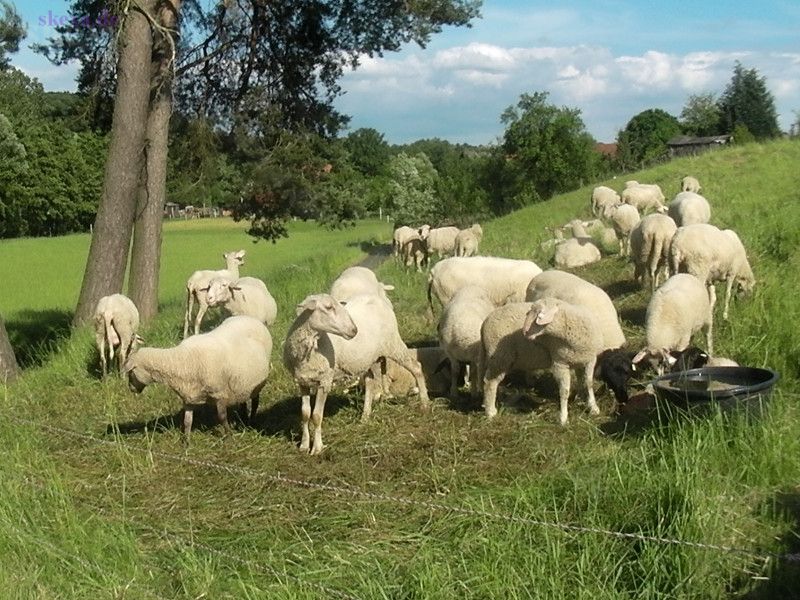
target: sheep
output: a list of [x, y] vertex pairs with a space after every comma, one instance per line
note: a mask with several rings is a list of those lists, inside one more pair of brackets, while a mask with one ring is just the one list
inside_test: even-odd
[[602, 381], [613, 394], [618, 405], [623, 406], [628, 402], [629, 398], [627, 387], [630, 379], [637, 370], [633, 362], [634, 353], [628, 351], [622, 348], [605, 349], [598, 355], [594, 375], [595, 379]]
[[414, 265], [418, 272], [422, 272], [422, 266], [428, 264], [429, 260], [428, 250], [426, 242], [417, 235], [409, 238], [404, 244], [401, 251], [402, 259], [403, 264], [407, 267]]
[[548, 297], [554, 297], [574, 305], [582, 306], [592, 311], [603, 340], [603, 350], [619, 347], [625, 345], [625, 337], [619, 322], [617, 312], [611, 299], [606, 292], [597, 286], [571, 273], [553, 269], [543, 272], [532, 279], [529, 284], [526, 291], [525, 300], [531, 302]]
[[347, 301], [350, 297], [361, 294], [373, 294], [386, 301], [391, 307], [391, 302], [386, 292], [394, 290], [394, 286], [380, 282], [377, 278], [373, 271], [365, 267], [355, 266], [344, 270], [332, 284], [330, 290], [330, 295], [337, 300], [341, 302]]
[[636, 207], [628, 204], [623, 204], [613, 207], [607, 208], [604, 212], [603, 216], [611, 221], [619, 242], [619, 252], [621, 256], [629, 256], [631, 251], [630, 244], [630, 233], [640, 221], [640, 216]]
[[679, 273], [671, 277], [655, 291], [648, 305], [646, 316], [646, 346], [634, 357], [633, 362], [638, 363], [647, 358], [660, 374], [663, 373], [664, 366], [669, 363], [669, 352], [673, 350], [681, 351], [689, 346], [692, 335], [701, 329], [705, 329], [707, 346], [713, 354], [713, 306], [707, 293], [704, 282], [691, 274]]
[[638, 211], [644, 213], [650, 210], [655, 210], [661, 212], [667, 211], [663, 204], [665, 198], [659, 186], [655, 184], [636, 184], [625, 188], [621, 194], [621, 199], [622, 203], [629, 204], [637, 208]]
[[740, 366], [737, 362], [728, 358], [711, 356], [706, 352], [695, 346], [690, 346], [681, 351], [671, 351], [667, 361], [671, 366], [670, 372], [678, 372], [705, 367]]
[[217, 277], [211, 280], [207, 293], [207, 303], [209, 307], [222, 306], [232, 315], [247, 315], [255, 318], [269, 326], [273, 325], [277, 317], [277, 304], [262, 280], [252, 277], [244, 277], [234, 280], [224, 277]]
[[444, 307], [459, 289], [470, 284], [481, 286], [489, 292], [490, 299], [496, 307], [507, 301], [522, 301], [527, 286], [532, 278], [543, 271], [532, 261], [482, 256], [478, 257], [454, 257], [445, 259], [436, 264], [429, 272], [427, 294], [431, 315], [433, 310], [432, 295], [433, 293]]
[[410, 239], [415, 236], [419, 236], [418, 230], [408, 226], [402, 226], [395, 229], [393, 233], [392, 249], [395, 259], [399, 259], [404, 244]]
[[268, 329], [261, 321], [249, 316], [230, 316], [212, 331], [187, 338], [173, 348], [140, 348], [127, 359], [123, 368], [132, 391], [139, 394], [148, 384], [159, 383], [167, 385], [182, 399], [184, 411], [183, 436], [187, 444], [191, 432], [194, 408], [202, 404], [214, 405], [226, 435], [231, 432], [227, 417], [228, 406], [249, 402], [251, 406], [249, 418], [253, 420], [258, 408], [260, 391], [265, 385], [269, 371], [272, 339]]
[[750, 293], [755, 285], [755, 280], [742, 243], [737, 234], [732, 230], [721, 230], [710, 224], [695, 224], [678, 228], [673, 238], [670, 250], [670, 274], [685, 272], [694, 275], [707, 284], [710, 303], [715, 305], [716, 295], [714, 285], [715, 281], [726, 281], [726, 294], [723, 313], [723, 318], [727, 320], [732, 287], [735, 282], [740, 292]]
[[208, 285], [214, 277], [227, 277], [233, 280], [239, 279], [239, 266], [244, 265], [245, 250], [227, 252], [223, 254], [226, 264], [226, 270], [197, 270], [188, 278], [186, 286], [187, 297], [183, 333], [183, 339], [187, 338], [188, 334], [189, 322], [192, 317], [193, 303], [196, 299], [198, 305], [198, 311], [194, 321], [194, 333], [198, 335], [201, 322], [208, 307], [206, 299]]
[[688, 192], [699, 193], [701, 187], [698, 180], [695, 177], [687, 175], [681, 179], [681, 192]]
[[458, 290], [444, 308], [437, 330], [440, 343], [450, 361], [451, 380], [449, 389], [450, 397], [455, 398], [458, 394], [458, 379], [460, 371], [460, 363], [467, 363], [470, 367], [470, 390], [473, 398], [477, 398], [480, 391], [480, 384], [478, 380], [478, 366], [481, 341], [481, 326], [486, 317], [496, 308], [484, 288], [473, 285], [468, 285]]
[[[450, 362], [443, 348], [438, 346], [409, 348], [409, 351], [420, 364], [421, 366], [429, 395], [442, 395], [447, 394], [450, 387], [451, 376], [450, 371]], [[391, 359], [387, 360], [385, 380], [386, 386], [385, 392], [390, 397], [404, 397], [417, 394], [418, 390], [415, 379], [410, 372]]]
[[496, 395], [498, 385], [509, 371], [515, 368], [528, 371], [550, 368], [558, 384], [560, 406], [559, 423], [565, 425], [568, 420], [567, 401], [569, 396], [571, 381], [570, 369], [581, 367], [587, 395], [587, 401], [591, 414], [599, 414], [593, 390], [593, 375], [597, 357], [603, 346], [602, 336], [590, 310], [553, 298], [544, 298], [531, 303], [512, 303], [493, 311], [487, 318], [482, 327], [481, 373], [484, 381], [484, 410], [488, 418], [496, 416]]
[[572, 230], [573, 236], [556, 245], [555, 249], [554, 262], [555, 266], [559, 267], [572, 268], [579, 267], [599, 261], [601, 258], [600, 250], [585, 230], [580, 220], [573, 220], [568, 225]]
[[629, 238], [631, 253], [631, 258], [634, 263], [634, 279], [643, 285], [645, 275], [649, 276], [651, 294], [658, 285], [659, 273], [667, 270], [669, 262], [669, 252], [672, 239], [677, 229], [675, 222], [671, 217], [658, 213], [644, 216], [632, 231]]
[[618, 239], [616, 233], [612, 227], [607, 227], [600, 218], [582, 222], [583, 227], [587, 233], [595, 240], [599, 243], [602, 251], [610, 247], [618, 245]]
[[114, 348], [118, 346], [118, 367], [121, 376], [123, 365], [129, 353], [135, 350], [137, 344], [142, 341], [137, 332], [140, 322], [139, 310], [130, 299], [122, 294], [114, 294], [103, 297], [99, 300], [94, 312], [95, 341], [100, 355], [102, 374], [105, 378], [108, 372], [108, 364], [113, 362], [115, 357]]
[[596, 217], [602, 214], [607, 206], [614, 206], [621, 203], [620, 195], [614, 190], [605, 186], [598, 186], [593, 189], [590, 201], [592, 213]]
[[[300, 450], [318, 455], [323, 450], [322, 423], [327, 395], [336, 381], [365, 380], [364, 403], [361, 420], [366, 421], [370, 415], [373, 397], [378, 394], [379, 360], [391, 359], [413, 374], [424, 409], [429, 407], [429, 398], [421, 366], [401, 339], [395, 315], [390, 305], [374, 294], [359, 294], [349, 298], [345, 306], [328, 294], [317, 294], [306, 297], [297, 307], [297, 317], [289, 329], [283, 348], [284, 365], [299, 386], [302, 398], [302, 434]], [[314, 425], [314, 439], [311, 445], [309, 426], [310, 418]], [[312, 416], [311, 392], [316, 393]]]
[[455, 256], [472, 256], [476, 254], [483, 235], [483, 231], [480, 224], [473, 224], [470, 228], [459, 231], [455, 239]]
[[686, 191], [677, 194], [668, 207], [668, 215], [673, 218], [678, 227], [700, 223], [708, 223], [710, 220], [711, 210], [708, 201], [702, 196], [694, 192]]
[[429, 254], [436, 253], [440, 258], [447, 255], [453, 255], [455, 250], [455, 244], [456, 238], [460, 230], [456, 227], [450, 226], [449, 227], [429, 228], [424, 227], [420, 229], [420, 235], [426, 242]]

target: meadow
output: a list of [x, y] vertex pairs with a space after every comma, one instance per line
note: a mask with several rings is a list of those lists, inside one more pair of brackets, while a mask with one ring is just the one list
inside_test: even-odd
[[[298, 453], [299, 398], [280, 361], [280, 344], [303, 296], [326, 288], [339, 271], [390, 240], [390, 227], [378, 222], [361, 223], [356, 229], [330, 232], [310, 223], [294, 223], [289, 240], [251, 245], [239, 227], [223, 222], [169, 223], [165, 236], [161, 316], [142, 332], [149, 345], [171, 345], [179, 339], [183, 312], [182, 285], [193, 268], [221, 266], [220, 252], [240, 247], [249, 250], [243, 273], [263, 277], [279, 303], [272, 371], [256, 422], [224, 439], [211, 413], [197, 415], [190, 447], [181, 444], [179, 400], [167, 389], [154, 387], [135, 397], [118, 378], [99, 379], [91, 331], [64, 329], [80, 283], [88, 236], [0, 242], [0, 307], [27, 369], [19, 381], [1, 391], [6, 415], [0, 425], [0, 585], [13, 598], [384, 598], [388, 599], [581, 598], [792, 598], [800, 587], [800, 563], [784, 555], [800, 552], [799, 366], [797, 283], [800, 275], [800, 143], [783, 141], [732, 148], [667, 163], [604, 183], [620, 189], [627, 178], [660, 184], [670, 198], [684, 174], [696, 175], [712, 205], [712, 223], [739, 231], [758, 281], [753, 296], [733, 301], [730, 321], [715, 321], [716, 351], [747, 365], [776, 368], [783, 377], [760, 421], [715, 413], [702, 418], [629, 419], [616, 415], [610, 393], [598, 392], [602, 416], [590, 417], [581, 399], [571, 403], [569, 426], [559, 427], [552, 380], [546, 374], [533, 390], [505, 388], [499, 398], [500, 414], [490, 422], [466, 397], [433, 399], [433, 413], [422, 413], [413, 399], [378, 402], [370, 422], [361, 424], [359, 393], [335, 394], [326, 405], [325, 453], [316, 458]], [[538, 249], [546, 228], [589, 213], [590, 186], [486, 223], [481, 253], [533, 259], [545, 267], [548, 257]], [[614, 254], [576, 273], [606, 288], [618, 308], [631, 348], [641, 346], [647, 293], [631, 282], [632, 267]], [[425, 277], [386, 261], [377, 270], [381, 280], [396, 285], [393, 298], [404, 339], [411, 344], [432, 343], [436, 328], [425, 316]]]

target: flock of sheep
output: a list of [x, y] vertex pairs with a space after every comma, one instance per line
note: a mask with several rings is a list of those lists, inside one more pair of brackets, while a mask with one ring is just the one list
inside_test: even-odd
[[[365, 267], [348, 267], [326, 291], [310, 295], [300, 302], [283, 345], [283, 361], [302, 396], [300, 449], [315, 455], [323, 450], [322, 427], [326, 397], [334, 386], [364, 385], [362, 421], [369, 418], [373, 402], [382, 396], [419, 395], [423, 408], [429, 407], [429, 392], [457, 396], [467, 364], [471, 397], [482, 397], [486, 417], [495, 416], [498, 387], [510, 372], [524, 373], [528, 378], [543, 370], [551, 371], [558, 386], [561, 424], [567, 423], [572, 370], [580, 373], [590, 413], [599, 413], [594, 394], [594, 377], [603, 380], [621, 404], [627, 401], [628, 379], [638, 363], [658, 370], [697, 366], [696, 360], [719, 365], [736, 363], [713, 355], [713, 313], [716, 300], [715, 282], [726, 281], [725, 319], [733, 286], [749, 292], [755, 283], [743, 245], [735, 232], [710, 225], [711, 210], [695, 177], [685, 177], [680, 191], [667, 208], [660, 187], [628, 181], [621, 195], [606, 187], [594, 188], [590, 206], [598, 222], [572, 220], [553, 240], [555, 266], [577, 266], [558, 257], [601, 255], [589, 228], [603, 241], [611, 224], [622, 255], [631, 257], [637, 282], [648, 283], [652, 294], [646, 317], [646, 345], [637, 353], [629, 352], [614, 304], [604, 290], [574, 274], [558, 269], [543, 271], [533, 261], [475, 255], [482, 236], [482, 227], [398, 227], [393, 236], [394, 255], [420, 271], [431, 254], [449, 255], [429, 269], [427, 295], [432, 310], [435, 296], [443, 307], [437, 328], [439, 347], [408, 349], [402, 338], [387, 286]], [[227, 433], [227, 407], [250, 402], [250, 418], [256, 414], [260, 390], [266, 385], [272, 349], [271, 327], [277, 315], [277, 306], [262, 280], [238, 276], [245, 252], [225, 253], [226, 269], [196, 271], [188, 280], [183, 342], [172, 348], [140, 348], [138, 311], [131, 301], [120, 293], [100, 299], [95, 315], [96, 339], [104, 375], [115, 355], [131, 389], [139, 393], [148, 383], [164, 383], [177, 393], [184, 405], [184, 436], [189, 436], [195, 406], [213, 404]], [[210, 332], [199, 334], [203, 314], [213, 306], [222, 306], [232, 315]], [[705, 328], [708, 354], [689, 346], [693, 334]], [[667, 269], [671, 276], [659, 287], [659, 276]], [[188, 336], [195, 301], [194, 336]], [[563, 239], [564, 229], [572, 230], [572, 237]]]

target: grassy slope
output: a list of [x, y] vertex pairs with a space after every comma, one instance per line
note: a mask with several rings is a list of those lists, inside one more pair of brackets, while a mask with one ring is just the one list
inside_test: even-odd
[[[101, 436], [111, 444], [100, 445], [6, 423], [0, 427], [4, 476], [0, 482], [0, 582], [20, 590], [19, 597], [97, 597], [180, 597], [318, 598], [330, 595], [314, 587], [315, 582], [365, 598], [606, 598], [719, 597], [787, 597], [800, 578], [796, 567], [728, 553], [581, 534], [410, 505], [277, 484], [265, 478], [170, 462], [156, 453], [184, 454], [175, 424], [180, 404], [166, 389], [148, 389], [142, 397], [131, 397], [118, 380], [96, 381], [87, 367], [94, 359], [88, 334], [76, 333], [42, 368], [33, 369], [7, 393], [6, 407], [36, 419]], [[714, 223], [737, 229], [749, 250], [759, 284], [751, 299], [733, 304], [731, 321], [717, 326], [718, 351], [750, 364], [776, 367], [784, 377], [767, 419], [757, 426], [715, 418], [619, 434], [620, 423], [610, 418], [611, 398], [598, 396], [605, 417], [590, 420], [580, 402], [572, 403], [569, 428], [555, 426], [555, 407], [547, 381], [534, 393], [508, 391], [500, 397], [501, 414], [490, 423], [464, 401], [437, 400], [432, 415], [420, 414], [411, 402], [380, 403], [370, 424], [358, 423], [359, 404], [354, 395], [332, 397], [326, 411], [326, 453], [318, 460], [295, 453], [299, 402], [277, 355], [256, 429], [239, 429], [232, 439], [221, 440], [210, 416], [197, 430], [187, 457], [296, 477], [520, 517], [739, 546], [762, 551], [797, 550], [798, 489], [797, 382], [798, 348], [792, 325], [800, 315], [793, 295], [798, 277], [800, 210], [796, 204], [800, 144], [782, 143], [733, 149], [677, 161], [635, 175], [636, 180], [660, 183], [670, 196], [685, 173], [697, 175], [714, 209]], [[487, 223], [483, 252], [530, 258], [545, 227], [588, 212], [588, 188]], [[627, 283], [631, 269], [614, 256], [579, 273], [608, 288], [620, 310], [629, 339], [639, 342], [646, 295]], [[268, 281], [279, 294], [281, 316], [273, 331], [278, 346], [292, 317], [289, 307], [309, 291], [323, 289], [340, 266], [324, 261], [284, 268]], [[431, 341], [435, 331], [423, 317], [424, 277], [386, 264], [379, 273], [398, 288], [395, 302], [405, 339], [415, 342]], [[181, 313], [172, 303], [147, 335], [154, 344], [174, 342]], [[178, 540], [201, 542], [256, 562], [247, 566]], [[104, 435], [110, 425], [119, 435]]]

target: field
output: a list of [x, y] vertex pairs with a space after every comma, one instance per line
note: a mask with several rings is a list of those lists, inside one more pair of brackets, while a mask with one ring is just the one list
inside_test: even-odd
[[[590, 418], [581, 399], [571, 402], [569, 426], [558, 427], [552, 382], [547, 375], [534, 390], [505, 388], [499, 398], [500, 415], [490, 422], [466, 399], [434, 398], [432, 414], [422, 413], [414, 400], [379, 402], [369, 423], [361, 424], [359, 393], [333, 395], [326, 409], [324, 454], [314, 458], [297, 453], [300, 400], [280, 361], [280, 345], [298, 302], [308, 293], [325, 289], [339, 270], [390, 239], [389, 227], [375, 221], [354, 229], [328, 233], [312, 224], [295, 224], [290, 240], [252, 246], [237, 227], [212, 223], [170, 224], [165, 239], [161, 317], [142, 333], [150, 346], [176, 343], [182, 323], [182, 285], [191, 269], [219, 264], [222, 250], [247, 248], [245, 274], [263, 277], [279, 302], [272, 370], [255, 427], [238, 426], [226, 440], [209, 413], [197, 415], [190, 448], [181, 444], [179, 402], [170, 391], [154, 386], [135, 398], [117, 378], [99, 380], [91, 332], [65, 333], [87, 250], [87, 236], [0, 243], [0, 307], [27, 369], [20, 381], [4, 390], [6, 417], [0, 424], [0, 582], [16, 598], [401, 598], [405, 599], [564, 598], [798, 598], [800, 566], [782, 555], [800, 552], [800, 438], [797, 281], [800, 271], [799, 143], [785, 141], [735, 148], [669, 163], [605, 183], [619, 189], [625, 179], [659, 183], [670, 197], [686, 172], [698, 176], [711, 203], [713, 223], [738, 230], [746, 246], [758, 281], [753, 296], [732, 301], [730, 322], [715, 321], [716, 351], [746, 364], [775, 368], [783, 376], [764, 418], [757, 422], [717, 415], [695, 420], [631, 421], [614, 416], [612, 396], [598, 392], [602, 416]], [[587, 213], [590, 186], [485, 224], [482, 253], [547, 260], [537, 249], [547, 227]], [[630, 282], [632, 268], [614, 255], [577, 273], [605, 288], [615, 301], [632, 348], [640, 346], [647, 294]], [[432, 342], [436, 328], [425, 318], [424, 275], [405, 271], [388, 261], [378, 268], [379, 278], [396, 286], [393, 298], [404, 339], [413, 344]]]

